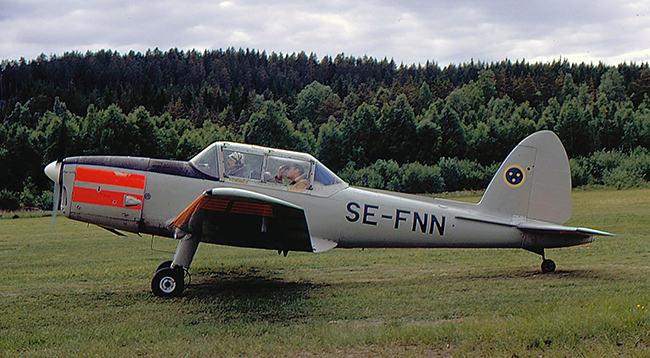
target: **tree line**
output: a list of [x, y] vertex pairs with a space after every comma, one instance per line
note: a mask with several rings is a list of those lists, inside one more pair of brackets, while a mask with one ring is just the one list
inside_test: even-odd
[[43, 166], [56, 158], [59, 129], [65, 121], [66, 155], [120, 154], [187, 160], [213, 141], [230, 140], [309, 152], [352, 184], [410, 192], [435, 192], [484, 188], [503, 159], [519, 140], [538, 130], [553, 130], [561, 139], [571, 160], [574, 186], [596, 184], [624, 187], [646, 183], [650, 169], [650, 98], [650, 69], [647, 64], [624, 64], [617, 66], [570, 64], [565, 61], [531, 64], [525, 62], [471, 63], [441, 68], [436, 63], [414, 66], [396, 65], [393, 61], [341, 56], [321, 58], [303, 53], [287, 55], [235, 49], [201, 52], [172, 50], [164, 53], [158, 50], [123, 55], [109, 51], [38, 58], [31, 61], [3, 61], [0, 65], [0, 177], [0, 209], [51, 205], [51, 184], [42, 173]]

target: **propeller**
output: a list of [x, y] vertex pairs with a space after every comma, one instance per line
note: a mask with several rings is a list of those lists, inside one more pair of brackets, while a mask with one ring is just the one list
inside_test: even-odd
[[57, 143], [57, 156], [56, 160], [47, 165], [44, 169], [45, 174], [54, 182], [53, 202], [52, 211], [52, 219], [50, 237], [52, 237], [56, 218], [60, 203], [61, 193], [61, 186], [60, 182], [61, 178], [61, 171], [63, 164], [63, 160], [65, 157], [66, 132], [65, 121], [65, 116], [62, 116]]
[[62, 162], [54, 161], [46, 166], [44, 170], [46, 174], [54, 183], [53, 201], [52, 212], [52, 218], [50, 236], [51, 237], [53, 233], [57, 212], [59, 209], [60, 197], [61, 191], [59, 181], [59, 173]]

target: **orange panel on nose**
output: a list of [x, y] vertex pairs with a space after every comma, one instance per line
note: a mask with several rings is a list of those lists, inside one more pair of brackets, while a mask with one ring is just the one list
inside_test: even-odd
[[140, 195], [113, 191], [77, 187], [73, 188], [72, 202], [100, 205], [114, 207], [119, 207], [137, 210], [141, 210], [143, 205], [131, 206], [124, 206], [124, 198], [126, 194], [142, 201], [144, 196]]
[[75, 179], [76, 181], [125, 187], [137, 189], [145, 189], [145, 184], [146, 176], [144, 175], [129, 173], [114, 170], [110, 170], [82, 167], [78, 167], [76, 172]]

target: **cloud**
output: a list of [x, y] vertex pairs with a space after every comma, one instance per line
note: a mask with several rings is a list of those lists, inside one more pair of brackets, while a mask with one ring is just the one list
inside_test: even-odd
[[0, 0], [0, 59], [34, 58], [41, 54], [60, 54], [71, 51], [83, 52], [110, 49], [125, 53], [131, 50], [142, 52], [155, 47], [165, 51], [171, 48], [192, 49], [249, 48], [267, 52], [290, 53], [303, 51], [320, 56], [334, 56], [340, 53], [357, 57], [391, 58], [406, 64], [434, 61], [443, 66], [472, 61], [496, 62], [505, 59], [525, 59], [529, 61], [552, 61], [562, 57], [574, 62], [602, 62], [616, 64], [624, 61], [647, 62], [650, 39], [650, 2], [642, 0], [616, 3], [603, 0], [566, 2], [557, 0], [542, 2], [460, 0], [456, 1], [390, 0], [376, 0], [368, 2], [330, 1], [326, 3], [298, 1], [231, 0], [219, 2], [204, 0], [189, 2], [170, 0], [133, 2], [124, 0], [90, 1], [63, 0], [14, 2]]

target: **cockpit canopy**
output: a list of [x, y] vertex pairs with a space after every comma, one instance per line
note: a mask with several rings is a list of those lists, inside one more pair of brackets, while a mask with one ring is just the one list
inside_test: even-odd
[[341, 185], [348, 186], [331, 171], [312, 156], [308, 154], [239, 143], [225, 142], [216, 142], [206, 148], [190, 160], [191, 164], [202, 173], [219, 180], [228, 180], [242, 182], [254, 182], [278, 184], [305, 190], [313, 190], [325, 187]]

